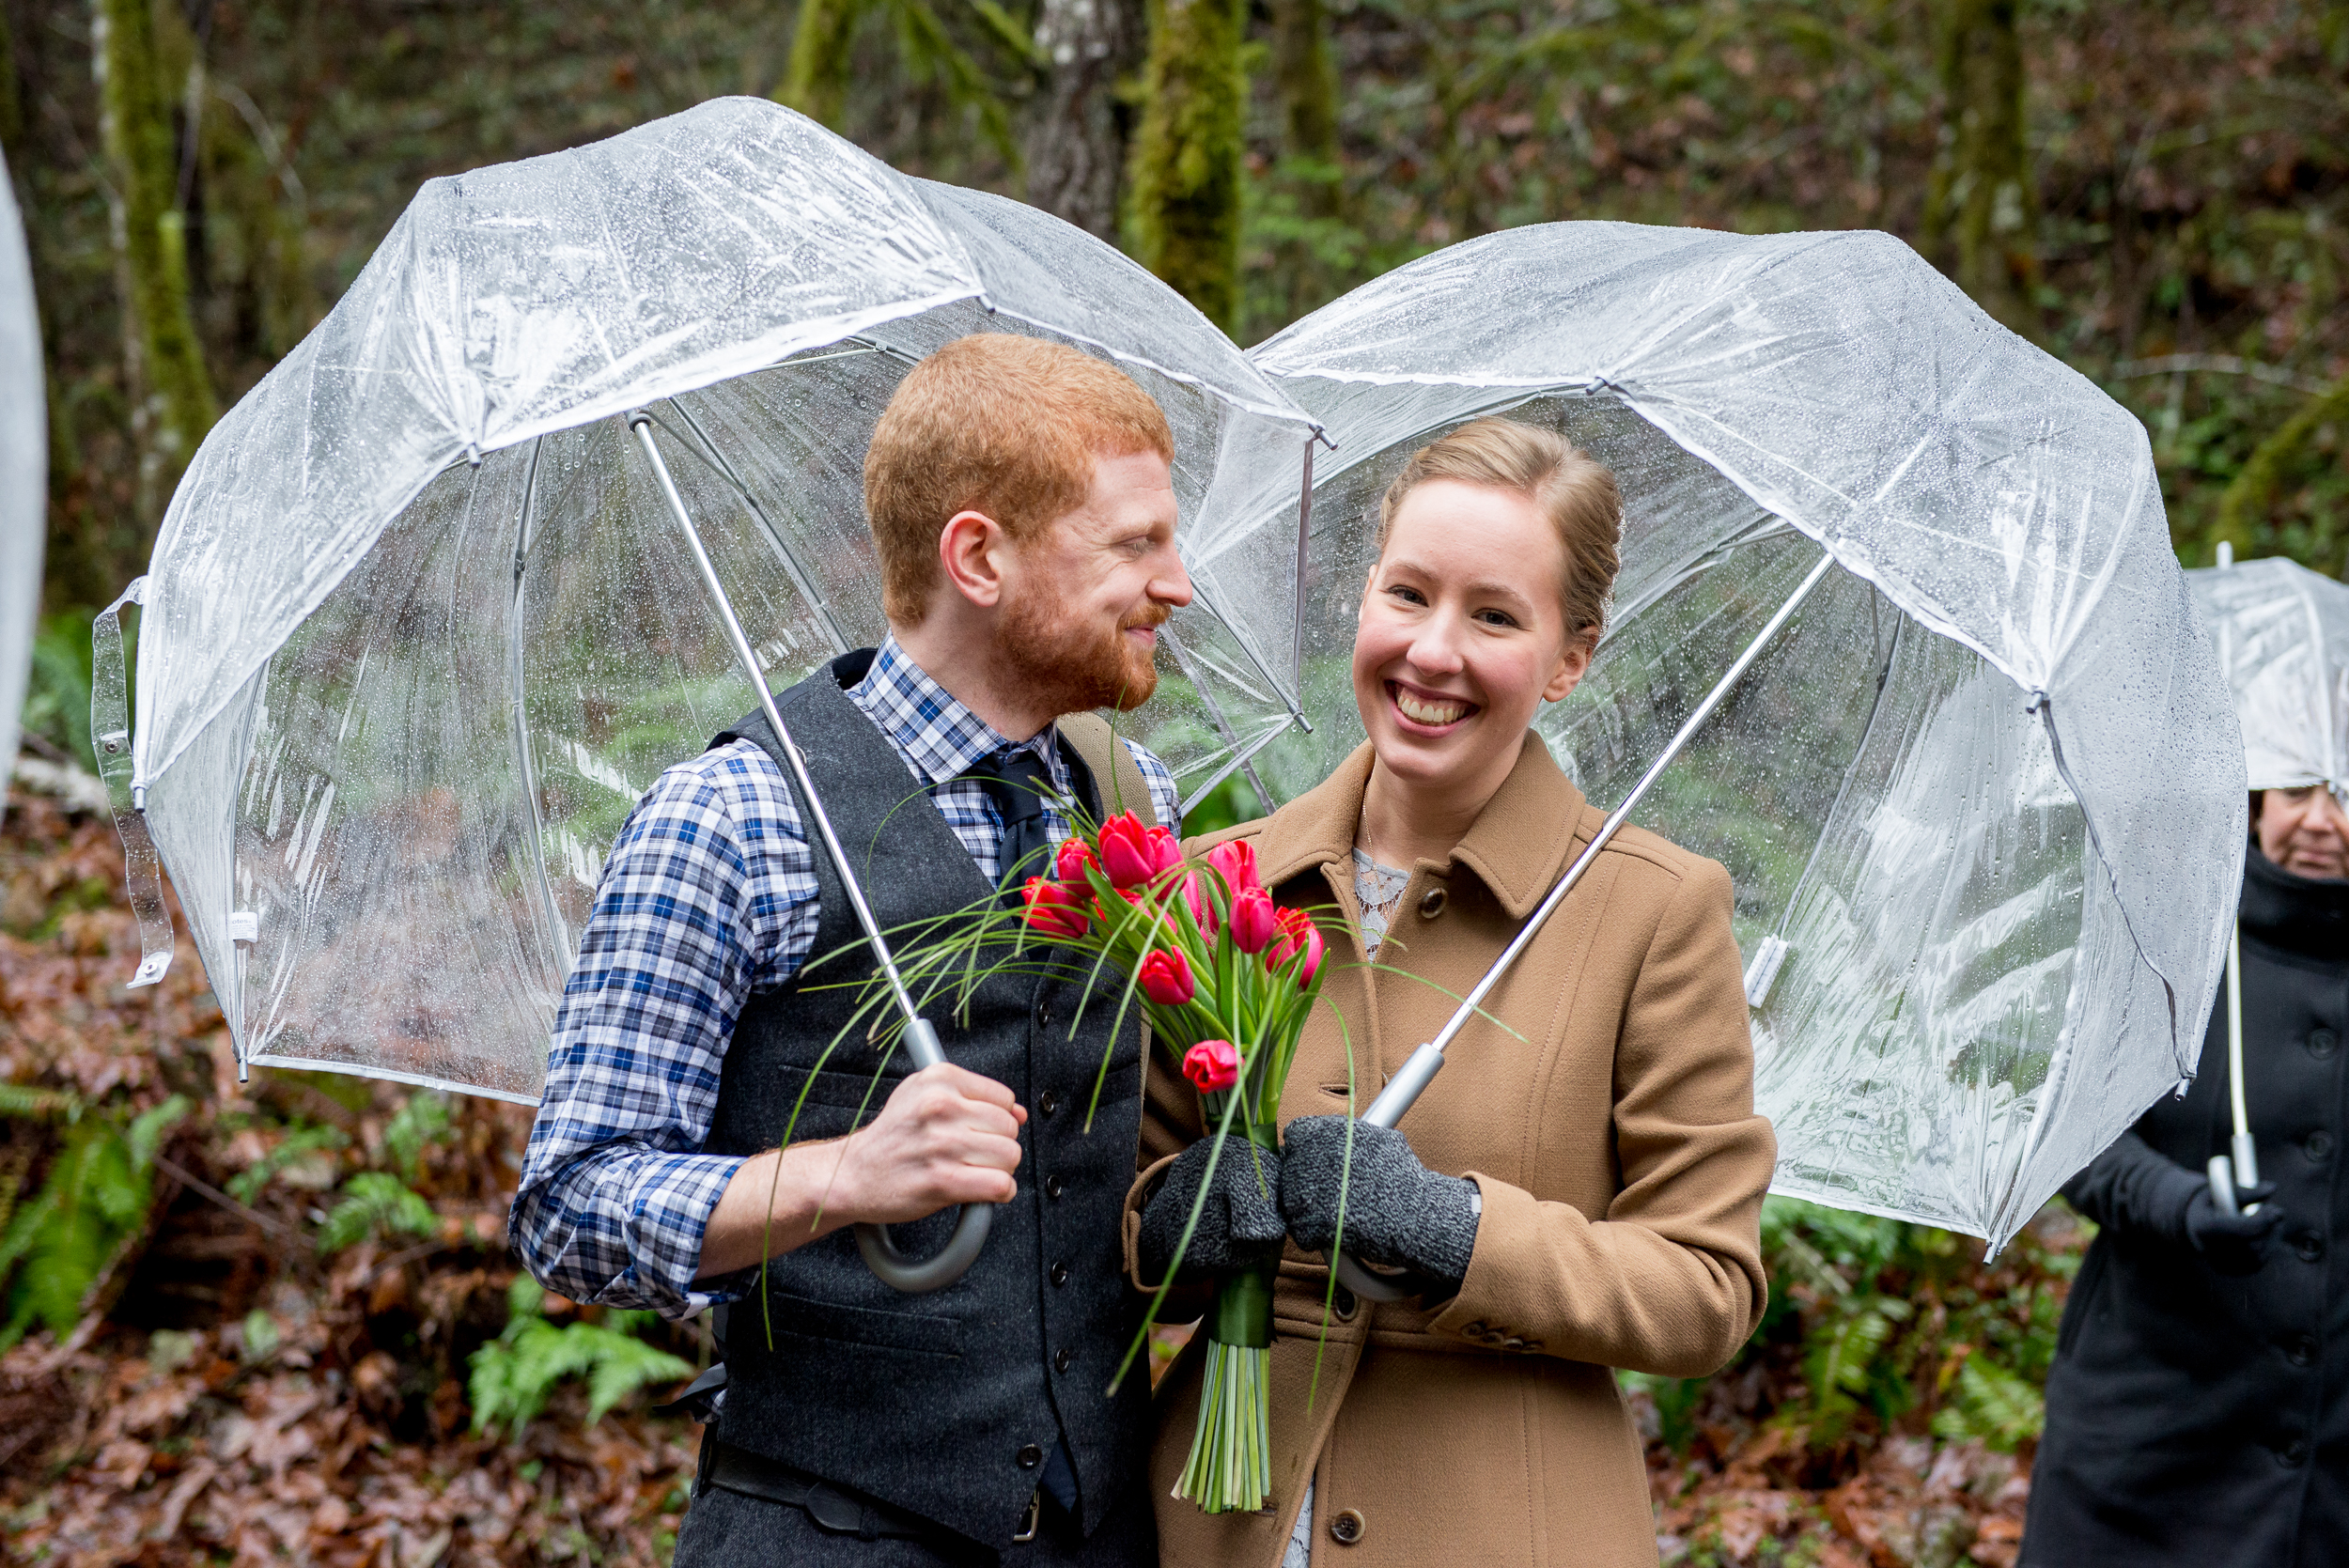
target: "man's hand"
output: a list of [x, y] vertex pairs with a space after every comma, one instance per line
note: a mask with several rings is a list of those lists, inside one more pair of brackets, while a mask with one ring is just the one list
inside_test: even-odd
[[843, 1139], [794, 1145], [747, 1159], [731, 1179], [705, 1230], [697, 1278], [735, 1272], [853, 1223], [902, 1223], [965, 1203], [1007, 1203], [1017, 1192], [1015, 1174], [1023, 1155], [1018, 1136], [1027, 1115], [1005, 1085], [946, 1063], [911, 1075], [892, 1093], [874, 1123]]

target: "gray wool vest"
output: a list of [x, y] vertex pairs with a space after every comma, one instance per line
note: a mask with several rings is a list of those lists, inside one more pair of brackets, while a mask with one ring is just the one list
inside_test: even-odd
[[[1141, 1031], [1130, 1017], [1111, 1048], [1114, 999], [1097, 996], [1071, 1038], [1081, 982], [1023, 973], [984, 981], [963, 1017], [931, 1010], [949, 1061], [1008, 1085], [1028, 1111], [1017, 1197], [999, 1210], [980, 1259], [957, 1283], [931, 1295], [902, 1296], [871, 1276], [846, 1229], [770, 1260], [764, 1301], [755, 1286], [726, 1313], [728, 1385], [717, 1437], [921, 1515], [989, 1548], [1005, 1546], [1019, 1528], [1054, 1444], [1064, 1445], [1078, 1480], [1083, 1528], [1092, 1531], [1118, 1498], [1147, 1488], [1148, 1373], [1140, 1357], [1114, 1397], [1105, 1392], [1142, 1316], [1122, 1280], [1119, 1220], [1133, 1168], [1141, 1109]], [[859, 1030], [816, 1064], [856, 1007], [872, 958], [834, 869], [818, 846], [819, 925], [806, 979], [749, 1000], [725, 1053], [708, 1151], [747, 1156], [777, 1145], [802, 1085], [808, 1089], [793, 1140], [835, 1138], [873, 1116], [910, 1067], [899, 1055], [874, 1087], [875, 1053]], [[849, 654], [789, 690], [777, 703], [884, 931], [960, 910], [990, 896], [990, 886], [893, 746], [844, 691], [869, 668], [871, 653]], [[893, 1228], [900, 1248], [930, 1256], [951, 1232], [952, 1213]], [[745, 737], [778, 754], [772, 729], [755, 713], [712, 743]], [[1091, 772], [1064, 741], [1078, 796], [1098, 811]], [[1085, 1115], [1107, 1049], [1108, 1070], [1089, 1134]]]

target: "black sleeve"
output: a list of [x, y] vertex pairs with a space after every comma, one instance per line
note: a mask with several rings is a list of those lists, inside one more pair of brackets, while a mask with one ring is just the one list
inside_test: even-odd
[[2207, 1182], [2204, 1174], [2186, 1168], [2150, 1147], [2134, 1129], [2126, 1132], [2063, 1187], [2061, 1193], [2074, 1207], [2103, 1228], [2180, 1243], [2186, 1239], [2185, 1219], [2187, 1205]]

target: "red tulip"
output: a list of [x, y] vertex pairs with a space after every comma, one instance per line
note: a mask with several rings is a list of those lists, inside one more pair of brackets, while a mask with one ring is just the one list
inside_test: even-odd
[[1043, 877], [1030, 877], [1023, 885], [1024, 920], [1030, 928], [1046, 937], [1057, 939], [1081, 937], [1087, 929], [1087, 918], [1075, 892]]
[[1262, 887], [1252, 843], [1245, 840], [1233, 840], [1217, 846], [1206, 854], [1207, 864], [1221, 876], [1231, 893], [1235, 896], [1249, 890]]
[[1114, 887], [1120, 890], [1148, 881], [1159, 869], [1156, 846], [1150, 842], [1151, 830], [1146, 830], [1138, 818], [1129, 813], [1113, 816], [1100, 826], [1099, 836], [1101, 866]]
[[1230, 918], [1231, 934], [1236, 944], [1243, 953], [1255, 954], [1264, 951], [1280, 934], [1278, 913], [1268, 893], [1260, 886], [1240, 893], [1233, 902]]
[[1151, 827], [1145, 834], [1145, 844], [1150, 856], [1154, 877], [1174, 869], [1181, 863], [1183, 858], [1179, 841], [1172, 831], [1162, 827]]
[[1055, 857], [1054, 875], [1061, 883], [1076, 886], [1086, 885], [1086, 867], [1098, 862], [1091, 845], [1081, 837], [1071, 836], [1061, 843]]
[[1197, 872], [1186, 876], [1181, 885], [1181, 895], [1203, 937], [1210, 943], [1215, 940], [1219, 927], [1219, 918], [1215, 905], [1203, 888]]
[[1195, 982], [1188, 962], [1179, 951], [1160, 947], [1144, 955], [1137, 972], [1137, 983], [1151, 1001], [1162, 1006], [1179, 1006], [1189, 1002], [1195, 993]]
[[1237, 1082], [1240, 1071], [1238, 1053], [1229, 1040], [1214, 1039], [1201, 1042], [1190, 1048], [1184, 1058], [1182, 1068], [1185, 1076], [1203, 1093], [1228, 1089]]
[[[1296, 977], [1300, 989], [1310, 987], [1325, 955], [1327, 945], [1317, 928], [1307, 923], [1299, 939], [1283, 941], [1281, 945], [1283, 962], [1301, 949], [1305, 956]], [[1268, 965], [1277, 969], [1278, 963]]]

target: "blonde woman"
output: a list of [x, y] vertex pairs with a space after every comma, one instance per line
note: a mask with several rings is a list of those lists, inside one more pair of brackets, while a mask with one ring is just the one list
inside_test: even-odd
[[[1181, 1358], [1159, 1391], [1153, 1483], [1168, 1566], [1653, 1565], [1657, 1557], [1642, 1453], [1611, 1369], [1697, 1377], [1727, 1362], [1758, 1322], [1766, 1296], [1757, 1229], [1775, 1139], [1752, 1107], [1752, 1061], [1726, 872], [1634, 827], [1622, 832], [1486, 1004], [1513, 1032], [1472, 1024], [1398, 1132], [1356, 1126], [1345, 1221], [1346, 1250], [1441, 1281], [1426, 1298], [1379, 1305], [1339, 1292], [1326, 1353], [1315, 1370], [1348, 1104], [1346, 1042], [1327, 1014], [1309, 1028], [1287, 1086], [1276, 1190], [1259, 1191], [1248, 1161], [1222, 1161], [1188, 1260], [1224, 1265], [1283, 1245], [1272, 1359], [1272, 1502], [1265, 1514], [1208, 1515], [1169, 1496], [1196, 1422], [1197, 1358]], [[1278, 903], [1342, 910], [1347, 929], [1326, 989], [1349, 1027], [1356, 1110], [1453, 1009], [1444, 991], [1360, 966], [1372, 959], [1465, 993], [1603, 822], [1528, 728], [1542, 703], [1566, 700], [1591, 661], [1616, 567], [1620, 505], [1611, 474], [1552, 432], [1486, 418], [1417, 453], [1386, 494], [1353, 657], [1354, 688], [1369, 738], [1326, 783], [1272, 815], [1191, 846], [1245, 839]], [[1142, 1173], [1129, 1199], [1129, 1264], [1140, 1285], [1160, 1279], [1205, 1162], [1195, 1094], [1154, 1063]]]

